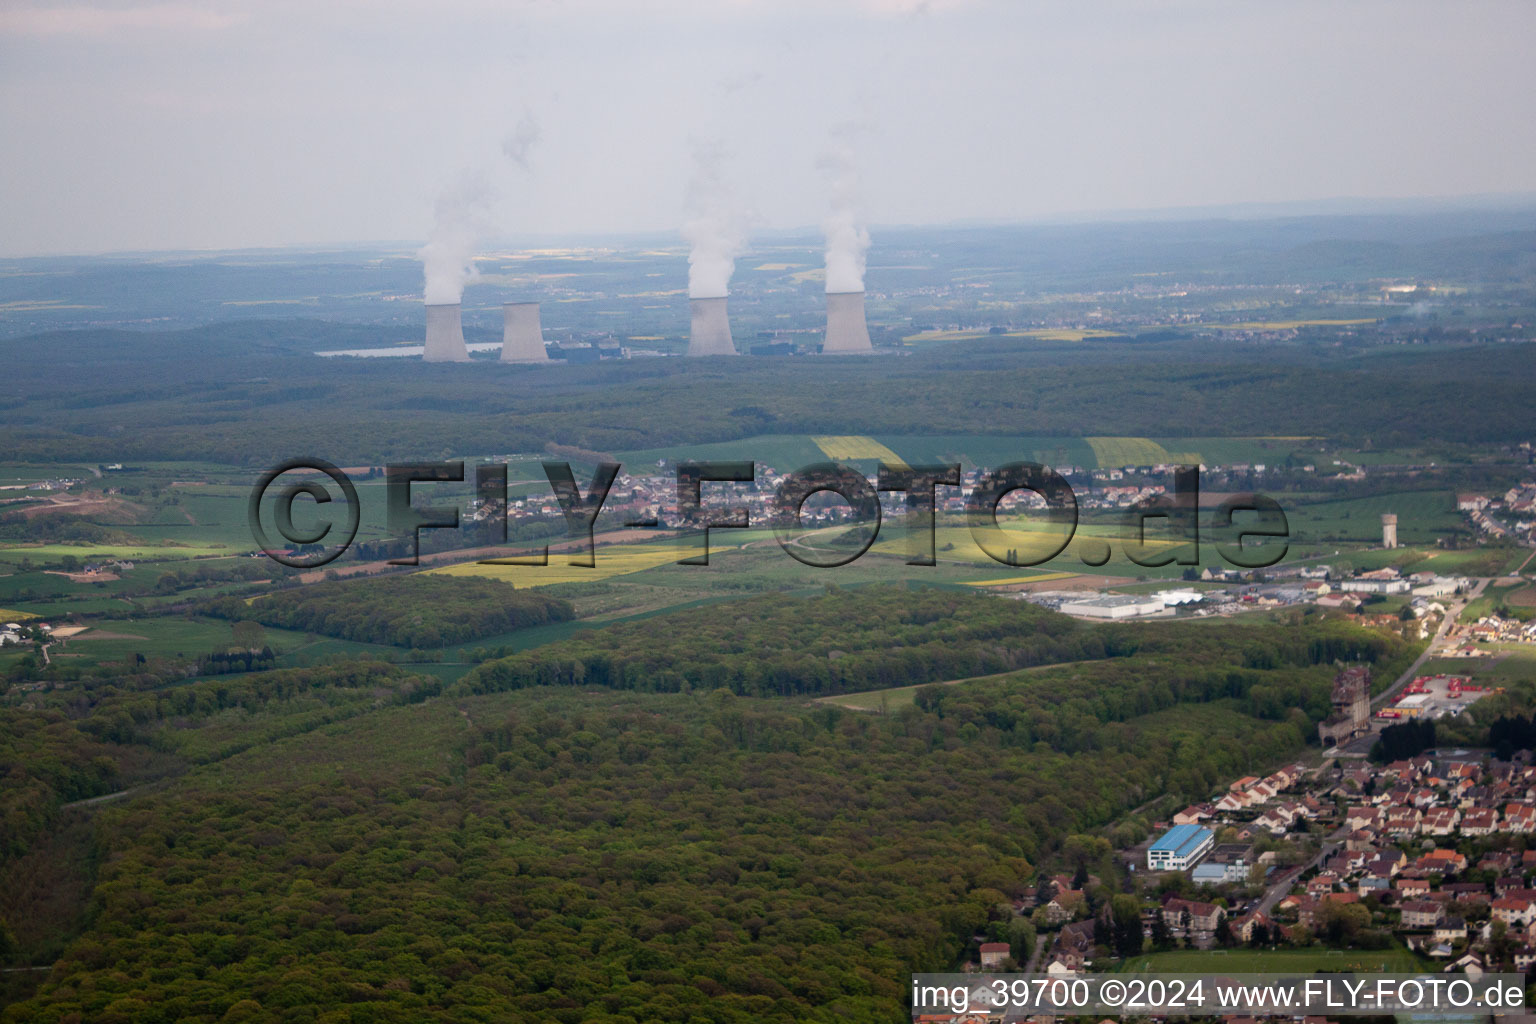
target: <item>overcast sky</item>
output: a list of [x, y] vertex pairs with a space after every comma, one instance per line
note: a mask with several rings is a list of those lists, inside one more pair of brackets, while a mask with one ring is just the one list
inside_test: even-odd
[[[223, 3], [0, 0], [0, 251], [10, 254], [258, 246], [426, 238], [439, 194], [476, 173], [492, 197], [490, 226], [502, 238], [673, 229], [682, 223], [696, 149], [717, 146], [722, 184], [763, 227], [818, 225], [827, 212], [828, 183], [816, 163], [840, 124], [857, 161], [863, 214], [873, 224], [1032, 219], [1088, 211], [1352, 197], [1419, 197], [1536, 191], [1536, 2], [1033, 2], [1021, 0], [570, 0], [231, 0]], [[521, 124], [526, 145], [526, 170], [502, 150]]]

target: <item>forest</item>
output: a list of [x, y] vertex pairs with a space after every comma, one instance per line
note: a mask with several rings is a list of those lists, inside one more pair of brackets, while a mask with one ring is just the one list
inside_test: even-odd
[[[911, 707], [884, 717], [735, 696], [722, 689], [683, 694], [625, 693], [595, 704], [576, 691], [543, 689], [404, 704], [252, 748], [190, 771], [173, 785], [97, 812], [100, 841], [115, 852], [99, 873], [90, 928], [67, 946], [35, 997], [7, 1008], [3, 1020], [182, 1021], [381, 1021], [464, 1020], [593, 1022], [888, 1022], [901, 1018], [908, 971], [951, 966], [977, 932], [1005, 921], [1041, 859], [1071, 835], [1096, 828], [1182, 779], [1198, 785], [1290, 756], [1308, 735], [1305, 717], [1265, 722], [1228, 703], [1188, 703], [1118, 721], [1086, 722], [1071, 744], [1009, 745], [1000, 730], [950, 709]], [[1032, 675], [998, 681], [1000, 693], [1033, 688]], [[1234, 665], [1245, 656], [1222, 643]]]
[[[987, 338], [878, 360], [742, 359], [728, 369], [684, 360], [617, 361], [517, 371], [516, 389], [510, 392], [506, 369], [492, 364], [425, 366], [406, 360], [324, 360], [253, 339], [301, 335], [319, 347], [336, 325], [301, 321], [242, 321], [177, 332], [76, 331], [11, 342], [48, 347], [50, 361], [18, 362], [10, 371], [17, 398], [3, 409], [12, 458], [33, 460], [184, 459], [264, 468], [286, 457], [319, 455], [343, 465], [490, 451], [543, 452], [555, 446], [607, 453], [779, 433], [1196, 436], [1287, 435], [1369, 437], [1377, 447], [1439, 440], [1473, 442], [1529, 439], [1528, 397], [1536, 377], [1527, 347], [1513, 344], [1381, 349], [1321, 346], [1235, 346], [1212, 341], [1103, 339], [1056, 343]], [[592, 395], [602, 394], [602, 415], [593, 415]]]
[[[24, 767], [4, 779], [3, 918], [24, 958], [53, 966], [0, 1020], [184, 1021], [462, 1020], [602, 1022], [889, 1021], [900, 1017], [907, 971], [951, 968], [977, 933], [1010, 936], [1011, 901], [1071, 837], [1107, 828], [1152, 798], [1202, 799], [1232, 776], [1296, 755], [1325, 711], [1335, 661], [1365, 659], [1390, 676], [1414, 653], [1402, 640], [1328, 619], [1257, 625], [1176, 623], [1088, 626], [1026, 604], [950, 590], [875, 587], [805, 596], [767, 595], [600, 627], [490, 664], [456, 685], [367, 660], [158, 686], [154, 671], [81, 685], [66, 708], [25, 710], [7, 722], [0, 758]], [[889, 715], [803, 702], [806, 694], [879, 682], [942, 681], [975, 669], [1002, 673], [955, 686], [930, 686]], [[774, 662], [834, 667], [797, 690]], [[60, 873], [90, 902], [59, 907], [38, 894], [69, 890]], [[130, 798], [86, 811], [65, 803], [125, 790]]]
[[253, 619], [267, 626], [313, 632], [355, 641], [395, 645], [410, 648], [434, 648], [573, 619], [574, 611], [567, 601], [491, 579], [412, 574], [353, 581], [331, 581], [300, 588], [282, 590], [253, 599], [230, 597], [209, 600], [199, 609], [205, 614], [234, 621]]
[[[1209, 661], [1209, 630], [1185, 624], [1088, 625], [1024, 602], [947, 589], [879, 587], [835, 589], [813, 598], [776, 594], [681, 611], [640, 623], [616, 624], [481, 664], [457, 684], [470, 693], [549, 685], [596, 686], [664, 692], [722, 688], [747, 696], [827, 695], [966, 678], [1055, 663], [1134, 658], [1138, 673], [1154, 663], [1196, 667]], [[1400, 641], [1330, 621], [1299, 634], [1277, 627], [1248, 630], [1239, 668], [1260, 670], [1326, 664], [1338, 659], [1384, 660], [1401, 651]]]

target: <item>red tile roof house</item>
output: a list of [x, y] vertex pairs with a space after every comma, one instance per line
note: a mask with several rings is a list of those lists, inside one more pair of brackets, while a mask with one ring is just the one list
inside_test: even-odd
[[1425, 812], [1422, 823], [1422, 832], [1429, 835], [1444, 836], [1454, 832], [1458, 824], [1460, 815], [1456, 809], [1451, 807], [1434, 807]]
[[1496, 830], [1498, 818], [1497, 811], [1492, 808], [1474, 807], [1466, 811], [1462, 818], [1459, 828], [1463, 835], [1478, 836], [1491, 834]]
[[1454, 850], [1441, 848], [1432, 851], [1420, 857], [1414, 864], [1416, 869], [1435, 874], [1458, 873], [1466, 868], [1466, 858]]
[[1420, 830], [1423, 813], [1414, 806], [1393, 807], [1388, 813], [1384, 829], [1388, 835], [1404, 837], [1417, 834]]
[[1506, 831], [1524, 833], [1528, 833], [1536, 829], [1536, 806], [1523, 803], [1508, 803], [1504, 809], [1504, 827]]
[[1195, 824], [1212, 817], [1212, 807], [1208, 804], [1194, 804], [1175, 814], [1172, 819], [1172, 823], [1176, 825], [1189, 824]]
[[1536, 917], [1536, 903], [1529, 899], [1506, 897], [1493, 901], [1491, 909], [1493, 920], [1502, 920], [1512, 926], [1526, 926]]

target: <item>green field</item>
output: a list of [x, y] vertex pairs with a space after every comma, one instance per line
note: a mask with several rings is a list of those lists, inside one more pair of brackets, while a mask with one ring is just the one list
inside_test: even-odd
[[1487, 657], [1467, 658], [1437, 658], [1427, 661], [1422, 671], [1426, 674], [1470, 675], [1480, 684], [1510, 687], [1516, 684], [1536, 684], [1536, 645], [1495, 643], [1478, 645], [1479, 649], [1490, 651]]
[[[1017, 461], [1034, 461], [1053, 466], [1074, 465], [1089, 469], [1155, 464], [1190, 459], [1213, 465], [1307, 463], [1326, 468], [1316, 440], [1304, 437], [1208, 437], [1174, 438], [948, 434], [875, 434], [868, 437], [910, 464], [960, 462], [968, 468], [998, 466]], [[615, 453], [619, 460], [639, 472], [663, 459], [672, 461], [722, 459], [751, 460], [785, 471], [828, 459], [810, 435], [774, 434], [749, 437], [734, 441], [633, 450]], [[1383, 461], [1402, 460], [1400, 452], [1374, 453]]]
[[1301, 540], [1342, 541], [1379, 545], [1382, 535], [1381, 514], [1394, 513], [1398, 518], [1398, 537], [1401, 544], [1433, 544], [1439, 537], [1463, 528], [1462, 516], [1455, 509], [1454, 495], [1449, 490], [1403, 492], [1348, 500], [1322, 502], [1295, 506], [1285, 505], [1293, 536]]
[[1256, 949], [1212, 950], [1182, 950], [1158, 953], [1127, 959], [1115, 969], [1121, 973], [1211, 973], [1215, 972], [1264, 973], [1334, 971], [1346, 969], [1361, 971], [1416, 973], [1426, 968], [1426, 963], [1404, 948], [1372, 951], [1299, 949], [1260, 950]]

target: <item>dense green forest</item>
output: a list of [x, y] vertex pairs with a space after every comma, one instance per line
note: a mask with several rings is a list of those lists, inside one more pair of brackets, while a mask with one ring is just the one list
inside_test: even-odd
[[[379, 662], [351, 662], [162, 686], [151, 670], [58, 693], [49, 706], [17, 714], [0, 757], [26, 767], [6, 779], [3, 916], [28, 956], [54, 965], [32, 997], [7, 1008], [3, 1020], [180, 1021], [893, 1021], [901, 1018], [907, 971], [951, 968], [975, 934], [1007, 935], [1011, 900], [1071, 835], [1102, 829], [1151, 798], [1202, 798], [1234, 776], [1294, 755], [1310, 739], [1338, 660], [1367, 659], [1391, 675], [1413, 654], [1398, 638], [1316, 618], [1283, 625], [1145, 623], [1140, 630], [1084, 625], [1024, 604], [945, 590], [867, 589], [805, 597], [770, 595], [596, 629], [494, 664], [457, 689]], [[884, 716], [736, 693], [778, 693], [772, 650], [851, 670], [813, 683], [836, 688], [878, 678], [940, 680], [973, 664], [987, 669], [1091, 658], [919, 691], [916, 702]], [[574, 665], [608, 650], [608, 689], [550, 685], [476, 694], [507, 663], [569, 683]], [[71, 862], [82, 901], [71, 911], [37, 895], [65, 890], [59, 864]], [[61, 804], [126, 788], [130, 798], [82, 812]]]
[[658, 691], [724, 687], [738, 694], [758, 696], [837, 693], [985, 674], [1052, 662], [1071, 661], [1130, 653], [1136, 644], [1129, 630], [1087, 630], [1071, 619], [1026, 603], [949, 590], [870, 587], [832, 591], [813, 599], [775, 594], [670, 614], [659, 620], [616, 625], [480, 665], [461, 684], [473, 693], [543, 685], [586, 685]]
[[101, 841], [114, 851], [96, 886], [92, 925], [64, 954], [35, 998], [7, 1009], [5, 1020], [180, 1021], [413, 1021], [431, 1019], [577, 1022], [893, 1021], [901, 1018], [908, 971], [949, 966], [976, 932], [1004, 919], [1033, 876], [1032, 861], [1070, 834], [1101, 825], [1150, 795], [1173, 772], [1220, 778], [1290, 755], [1305, 736], [1304, 722], [1262, 722], [1228, 706], [1213, 718], [1185, 711], [1105, 724], [1101, 741], [1080, 752], [1004, 745], [994, 732], [916, 706], [890, 717], [794, 708], [717, 693], [620, 696], [595, 706], [574, 692], [528, 691], [385, 710], [195, 769], [174, 787], [98, 811]]
[[[640, 623], [614, 625], [482, 664], [459, 683], [468, 692], [488, 692], [543, 685], [597, 686], [655, 691], [725, 688], [737, 694], [755, 696], [844, 693], [978, 676], [1033, 666], [1138, 655], [1138, 669], [1159, 655], [1170, 664], [1204, 664], [1210, 631], [1185, 624], [1086, 625], [1028, 603], [955, 590], [867, 587], [854, 590], [833, 589], [816, 598], [769, 595], [683, 611]], [[1297, 634], [1276, 628], [1249, 630], [1238, 669], [1270, 669], [1358, 658], [1374, 661], [1399, 653], [1402, 643], [1331, 621]]]
[[495, 365], [427, 366], [408, 360], [330, 360], [278, 353], [254, 339], [306, 331], [320, 345], [329, 325], [257, 321], [211, 325], [180, 333], [79, 331], [26, 340], [49, 351], [49, 361], [21, 361], [10, 370], [17, 398], [4, 409], [11, 458], [40, 460], [185, 459], [264, 467], [291, 456], [319, 455], [342, 464], [487, 451], [541, 452], [556, 444], [601, 453], [783, 433], [1197, 436], [1282, 435], [1368, 437], [1376, 444], [1529, 439], [1528, 395], [1536, 385], [1536, 363], [1527, 344], [1399, 348], [1231, 345], [1213, 341], [1092, 339], [1076, 343], [984, 339], [876, 360], [742, 359], [728, 368], [684, 360], [621, 361], [530, 370]]
[[234, 597], [210, 600], [202, 608], [207, 614], [235, 621], [253, 619], [268, 626], [313, 632], [350, 640], [418, 648], [438, 647], [573, 619], [574, 611], [567, 601], [486, 578], [412, 574], [354, 581], [333, 581], [277, 592], [250, 600]]
[[399, 668], [376, 661], [357, 661], [315, 668], [269, 671], [231, 680], [215, 679], [164, 688], [152, 673], [106, 681], [86, 679], [72, 685], [70, 699], [60, 707], [8, 707], [0, 722], [0, 764], [8, 768], [0, 777], [0, 860], [23, 853], [55, 822], [62, 804], [103, 795], [190, 764], [218, 760], [263, 743], [319, 727], [392, 702], [420, 701], [440, 690], [439, 680], [411, 675]]

